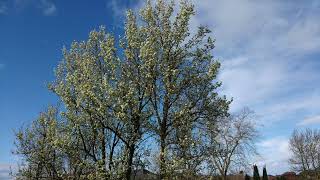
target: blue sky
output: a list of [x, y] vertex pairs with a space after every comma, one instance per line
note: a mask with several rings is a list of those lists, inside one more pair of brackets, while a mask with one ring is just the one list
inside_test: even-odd
[[[227, 0], [203, 0], [195, 2], [197, 13], [191, 23], [191, 31], [195, 31], [197, 25], [201, 24], [209, 26], [213, 31], [213, 35], [217, 41], [214, 56], [222, 62], [222, 68], [219, 78], [223, 83], [222, 93], [234, 98], [231, 110], [236, 111], [247, 105], [257, 113], [257, 122], [261, 127], [261, 138], [257, 145], [262, 157], [257, 157], [254, 162], [262, 165], [266, 164], [272, 173], [281, 173], [288, 170], [287, 158], [291, 155], [288, 150], [288, 139], [293, 129], [309, 127], [320, 128], [320, 21], [320, 1], [288, 1], [264, 0], [260, 1], [246, 0], [235, 1]], [[121, 34], [124, 12], [128, 7], [136, 9], [142, 5], [143, 0], [100, 0], [96, 1], [84, 0], [0, 0], [0, 152], [0, 179], [6, 172], [9, 166], [14, 163], [16, 158], [10, 154], [13, 147], [13, 130], [29, 123], [49, 104], [54, 104], [57, 100], [55, 96], [47, 90], [46, 83], [54, 79], [53, 71], [61, 58], [61, 50], [64, 45], [68, 46], [74, 40], [85, 40], [90, 30], [105, 24], [108, 30], [116, 34]]]

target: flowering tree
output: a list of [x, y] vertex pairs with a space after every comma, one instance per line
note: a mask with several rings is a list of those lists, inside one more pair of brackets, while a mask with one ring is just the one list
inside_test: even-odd
[[[147, 65], [148, 93], [150, 100], [153, 115], [150, 122], [151, 128], [156, 135], [159, 143], [160, 179], [166, 179], [170, 169], [175, 169], [176, 164], [169, 161], [177, 158], [168, 156], [174, 154], [172, 151], [177, 144], [184, 154], [190, 146], [195, 125], [199, 122], [205, 119], [214, 119], [219, 116], [226, 114], [229, 102], [224, 98], [219, 97], [215, 91], [221, 84], [215, 81], [220, 65], [217, 61], [213, 60], [211, 51], [214, 47], [212, 38], [206, 36], [211, 32], [205, 27], [199, 27], [198, 31], [195, 35], [190, 35], [189, 28], [189, 23], [190, 19], [194, 13], [194, 6], [186, 1], [181, 1], [179, 10], [176, 16], [174, 16], [174, 3], [168, 4], [161, 0], [158, 0], [154, 8], [149, 1], [141, 13], [144, 24], [141, 28], [142, 36], [144, 40], [142, 44], [140, 53], [141, 57]], [[184, 160], [182, 155], [179, 160], [184, 161]], [[168, 167], [169, 164], [174, 167]]]
[[16, 143], [17, 148], [14, 153], [22, 156], [23, 160], [27, 162], [27, 164], [22, 164], [16, 176], [18, 180], [22, 177], [29, 179], [62, 179], [62, 174], [64, 169], [63, 160], [63, 154], [59, 150], [55, 148], [54, 143], [55, 138], [58, 128], [57, 122], [58, 120], [57, 108], [51, 107], [45, 112], [41, 113], [39, 117], [33, 122], [32, 126], [23, 130], [19, 130], [16, 134], [17, 139], [15, 143]]
[[194, 13], [194, 6], [187, 1], [181, 0], [176, 15], [174, 2], [168, 3], [162, 0], [157, 0], [154, 6], [149, 0], [138, 16], [129, 10], [125, 26], [125, 34], [118, 43], [112, 34], [106, 33], [104, 28], [91, 32], [87, 41], [79, 42], [74, 41], [69, 49], [64, 48], [63, 53], [64, 57], [56, 70], [56, 80], [49, 85], [49, 89], [59, 96], [64, 106], [63, 111], [59, 112], [62, 116], [61, 129], [52, 138], [53, 146], [65, 157], [64, 162], [68, 162], [67, 171], [63, 171], [63, 177], [69, 176], [78, 179], [130, 179], [133, 169], [138, 161], [135, 155], [146, 135], [153, 135], [159, 146], [159, 173], [160, 179], [169, 179], [169, 173], [182, 174], [196, 174], [202, 162], [202, 152], [201, 148], [202, 138], [201, 129], [207, 124], [215, 125], [217, 118], [227, 115], [229, 100], [218, 95], [217, 90], [222, 84], [216, 80], [220, 66], [219, 62], [213, 59], [212, 52], [214, 45], [214, 40], [209, 37], [210, 30], [201, 26], [195, 34], [191, 35], [189, 31], [189, 22]]

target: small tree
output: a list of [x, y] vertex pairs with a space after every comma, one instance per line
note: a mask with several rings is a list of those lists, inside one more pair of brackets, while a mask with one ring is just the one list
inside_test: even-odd
[[208, 140], [205, 148], [209, 158], [209, 165], [214, 168], [211, 170], [218, 170], [219, 174], [224, 178], [222, 179], [227, 179], [228, 173], [239, 172], [237, 168], [244, 168], [249, 167], [248, 157], [256, 153], [255, 142], [258, 135], [256, 125], [253, 121], [253, 112], [248, 109], [249, 108], [245, 108], [238, 113], [233, 114], [228, 117], [220, 119], [216, 124], [212, 124], [208, 123], [206, 133]]
[[260, 180], [260, 177], [258, 168], [255, 164], [253, 167], [254, 171], [253, 172], [253, 179], [256, 180]]
[[262, 179], [264, 180], [268, 180], [267, 169], [266, 171], [266, 166], [264, 166], [263, 171], [263, 175]]
[[58, 180], [63, 179], [61, 175], [64, 169], [63, 157], [61, 153], [55, 148], [53, 144], [54, 138], [57, 132], [57, 109], [53, 107], [49, 107], [46, 112], [42, 112], [38, 118], [34, 121], [30, 127], [23, 129], [19, 130], [16, 134], [16, 143], [15, 141], [16, 148], [13, 153], [19, 156], [23, 159], [21, 166], [18, 171], [14, 176], [17, 179], [56, 179]]
[[291, 136], [289, 143], [289, 147], [291, 151], [291, 157], [289, 160], [292, 170], [293, 170], [302, 174], [302, 176], [310, 176], [316, 179], [320, 176], [320, 170], [319, 172], [320, 162], [320, 130], [316, 129], [304, 129], [306, 130], [297, 131], [299, 130], [294, 130]]

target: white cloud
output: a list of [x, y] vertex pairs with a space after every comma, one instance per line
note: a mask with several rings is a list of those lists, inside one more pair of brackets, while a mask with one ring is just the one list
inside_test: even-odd
[[[319, 43], [314, 41], [313, 37], [319, 37], [319, 25], [318, 21], [319, 12], [316, 10], [319, 9], [319, 4], [305, 3], [296, 3], [288, 1], [257, 1], [243, 0], [239, 1], [225, 0], [205, 0], [201, 1], [197, 1], [196, 6], [198, 10], [196, 21], [210, 26], [213, 30], [214, 34], [217, 38], [217, 48], [220, 50], [227, 51], [229, 55], [235, 48], [238, 52], [239, 49], [252, 52], [252, 48], [259, 49], [258, 55], [263, 51], [265, 55], [272, 47], [275, 52], [280, 48], [296, 50], [293, 46], [301, 47], [313, 50], [317, 47], [319, 47]], [[282, 45], [278, 45], [281, 41]]]
[[[302, 119], [309, 114], [313, 114], [318, 111], [319, 105], [320, 107], [319, 97], [316, 99], [312, 99], [312, 96], [305, 95], [305, 98], [292, 99], [288, 100], [284, 100], [277, 103], [272, 103], [255, 108], [257, 113], [258, 117], [260, 117], [259, 121], [263, 126], [269, 134], [275, 135], [279, 135], [281, 133], [288, 133], [283, 135], [288, 135], [295, 128], [297, 123]], [[281, 131], [277, 131], [272, 128], [278, 128], [281, 127]]]
[[287, 163], [291, 153], [290, 154], [289, 148], [288, 139], [287, 139], [283, 137], [276, 137], [274, 138], [268, 139], [258, 144], [258, 147], [260, 151], [260, 157], [256, 159], [256, 164], [260, 166], [261, 167], [265, 165], [266, 165], [269, 174], [274, 174], [272, 175], [281, 174], [285, 171], [288, 171], [289, 167]]
[[107, 1], [107, 9], [112, 11], [112, 16], [115, 20], [123, 22], [121, 21], [123, 21], [126, 14], [126, 11], [129, 9], [131, 9], [137, 13], [138, 13], [139, 8], [140, 8], [145, 4], [142, 4], [146, 1], [142, 0], [138, 0], [130, 3], [130, 2], [131, 1], [127, 2], [123, 0], [109, 0], [111, 1]]
[[48, 16], [55, 15], [57, 11], [57, 8], [55, 4], [52, 0], [14, 0], [14, 7], [18, 10], [20, 11], [23, 10], [28, 7], [35, 7], [39, 10], [41, 10], [42, 14], [46, 16]]
[[[320, 2], [315, 0], [309, 3], [300, 2], [269, 0], [256, 1], [246, 0], [237, 1], [229, 0], [202, 0], [194, 1], [197, 9], [197, 15], [192, 21], [191, 27], [201, 24], [207, 25], [213, 30], [213, 34], [216, 39], [216, 48], [213, 54], [222, 62], [222, 69], [219, 77], [223, 84], [223, 93], [235, 99], [230, 110], [235, 111], [245, 106], [252, 108], [259, 116], [263, 124], [277, 126], [274, 121], [284, 121], [289, 124], [289, 128], [294, 128], [291, 117], [295, 120], [304, 118], [306, 114], [319, 114], [320, 100], [320, 87], [316, 82], [320, 82], [320, 60], [315, 58], [320, 54]], [[281, 157], [287, 157], [287, 140], [283, 138], [276, 138], [259, 145], [266, 148], [263, 152], [267, 155], [267, 163], [280, 172], [288, 170], [288, 163]], [[277, 132], [268, 132], [277, 136]], [[268, 146], [272, 144], [277, 147]], [[279, 152], [281, 156], [276, 153], [271, 152]], [[291, 132], [288, 128], [286, 132]]]
[[297, 124], [300, 126], [303, 126], [316, 124], [320, 124], [320, 115], [315, 115], [317, 116], [308, 117], [303, 120]]
[[120, 4], [122, 3], [118, 3], [120, 2], [116, 0], [112, 0], [107, 2], [107, 7], [110, 8], [111, 8], [112, 12], [113, 18], [122, 18], [125, 14], [126, 8], [122, 5]]
[[0, 15], [3, 14], [7, 14], [8, 10], [7, 6], [4, 4], [0, 4]]
[[[238, 109], [244, 106], [260, 106], [266, 103], [272, 106], [284, 101], [279, 97], [283, 96], [287, 97], [296, 92], [300, 91], [301, 94], [312, 94], [320, 89], [320, 88], [313, 83], [320, 80], [319, 73], [315, 67], [320, 66], [319, 61], [304, 58], [308, 55], [315, 53], [319, 53], [320, 45], [320, 23], [317, 22], [320, 15], [320, 11], [316, 11], [319, 7], [319, 3], [295, 3], [287, 1], [256, 1], [244, 0], [240, 1], [220, 0], [208, 1], [210, 0], [196, 1], [198, 13], [196, 17], [193, 21], [193, 26], [200, 24], [206, 24], [213, 30], [213, 34], [217, 39], [215, 54], [222, 62], [222, 70], [219, 78], [223, 81], [224, 93], [234, 98], [234, 103], [231, 109]], [[309, 89], [306, 87], [315, 87]]]
[[10, 173], [12, 170], [11, 166], [12, 167], [10, 164], [0, 164], [0, 179], [3, 180], [13, 180], [13, 179], [10, 175]]
[[[320, 100], [320, 94], [317, 94], [320, 88], [314, 83], [320, 80], [319, 73], [313, 68], [316, 67], [317, 62], [310, 62], [308, 65], [308, 60], [304, 61], [306, 63], [302, 65], [300, 59], [289, 61], [281, 57], [272, 59], [265, 59], [248, 55], [243, 57], [238, 57], [228, 60], [224, 60], [222, 63], [222, 69], [220, 77], [223, 83], [223, 92], [229, 96], [234, 97], [234, 102], [231, 109], [238, 109], [245, 106], [255, 107], [264, 111], [256, 113], [265, 114], [270, 111], [275, 112], [278, 108], [289, 110], [308, 108], [308, 105], [316, 104], [315, 106], [320, 104], [316, 102], [314, 98]], [[277, 113], [284, 113], [284, 111], [277, 111]]]
[[7, 14], [8, 10], [7, 4], [3, 3], [5, 2], [0, 2], [0, 15], [3, 14]]
[[[223, 84], [223, 93], [235, 99], [230, 109], [235, 111], [245, 106], [252, 108], [258, 115], [263, 124], [276, 126], [276, 121], [286, 121], [289, 128], [295, 128], [291, 118], [303, 118], [305, 114], [314, 114], [319, 111], [320, 103], [320, 87], [316, 82], [320, 82], [320, 61], [313, 56], [320, 53], [320, 25], [319, 21], [320, 15], [320, 2], [315, 0], [309, 3], [288, 1], [266, 0], [259, 1], [245, 0], [236, 1], [230, 0], [204, 0], [198, 1], [194, 0], [197, 12], [191, 23], [191, 32], [196, 31], [196, 25], [208, 25], [217, 41], [214, 55], [222, 62], [222, 68], [219, 77]], [[265, 164], [271, 173], [280, 174], [290, 169], [287, 160], [290, 154], [288, 147], [288, 139], [284, 138], [286, 134], [280, 135], [275, 132], [268, 132], [276, 137], [266, 140], [258, 145], [262, 156], [259, 162]], [[303, 112], [302, 115], [298, 116], [296, 112]], [[291, 132], [288, 128], [285, 132]]]
[[43, 14], [47, 16], [54, 15], [56, 13], [57, 9], [54, 3], [48, 0], [41, 0], [41, 6], [40, 4]]

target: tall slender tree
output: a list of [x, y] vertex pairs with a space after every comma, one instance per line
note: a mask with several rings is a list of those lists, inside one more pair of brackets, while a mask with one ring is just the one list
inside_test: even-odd
[[60, 151], [55, 148], [54, 143], [55, 137], [58, 132], [58, 119], [57, 109], [53, 107], [49, 107], [47, 111], [40, 113], [40, 116], [33, 122], [32, 126], [20, 131], [16, 133], [17, 140], [16, 141], [16, 149], [14, 153], [21, 156], [27, 163], [22, 165], [17, 174], [15, 175], [16, 179], [22, 179], [22, 177], [29, 179], [63, 179], [62, 175], [64, 170], [63, 155]]
[[266, 171], [266, 166], [264, 166], [263, 171], [263, 175], [262, 180], [268, 180], [267, 169]]
[[[170, 168], [169, 164], [176, 166], [170, 162], [168, 155], [176, 143], [174, 139], [183, 139], [187, 142], [192, 132], [192, 126], [198, 121], [204, 119], [214, 119], [219, 116], [226, 114], [229, 102], [224, 98], [219, 97], [215, 90], [222, 85], [216, 79], [220, 64], [214, 60], [211, 52], [214, 47], [214, 41], [208, 35], [211, 31], [205, 27], [200, 27], [195, 35], [191, 36], [189, 30], [189, 23], [190, 19], [194, 13], [194, 6], [186, 1], [180, 1], [180, 7], [176, 17], [173, 16], [174, 12], [174, 3], [166, 3], [162, 0], [158, 0], [154, 8], [149, 0], [146, 6], [141, 12], [142, 18], [145, 25], [141, 29], [144, 39], [141, 48], [141, 58], [147, 63], [148, 79], [148, 92], [152, 106], [153, 115], [151, 121], [151, 126], [158, 139], [160, 152], [159, 156], [160, 170], [160, 179], [166, 179]], [[191, 131], [180, 134], [178, 130], [185, 126]]]
[[258, 169], [257, 165], [254, 165], [253, 168], [253, 180], [260, 180], [259, 170]]
[[[85, 42], [73, 42], [70, 50], [63, 49], [64, 58], [56, 70], [56, 80], [50, 85], [50, 89], [59, 96], [66, 108], [65, 116], [68, 121], [69, 131], [73, 132], [70, 136], [79, 137], [82, 152], [86, 155], [80, 158], [88, 165], [96, 168], [90, 176], [98, 178], [107, 178], [107, 141], [109, 141], [107, 135], [111, 133], [121, 139], [123, 144], [127, 145], [125, 138], [121, 134], [116, 125], [123, 126], [119, 120], [118, 122], [113, 112], [113, 107], [117, 99], [113, 95], [116, 88], [117, 76], [116, 72], [119, 68], [115, 54], [114, 39], [112, 36], [105, 33], [104, 28], [99, 31], [93, 31], [90, 33], [89, 40]], [[64, 142], [68, 144], [70, 142]]]
[[[113, 158], [117, 146], [123, 146], [123, 155], [120, 164], [123, 164], [125, 171], [119, 174], [125, 174], [126, 179], [130, 179], [133, 163], [133, 157], [139, 141], [142, 137], [148, 119], [152, 114], [148, 109], [148, 105], [149, 99], [146, 95], [145, 65], [141, 61], [139, 54], [139, 30], [136, 25], [135, 18], [133, 14], [129, 11], [126, 26], [126, 33], [122, 45], [125, 54], [121, 60], [116, 53], [115, 41], [112, 35], [106, 34], [104, 28], [91, 32], [88, 42], [74, 42], [69, 51], [64, 50], [64, 60], [57, 69], [57, 79], [50, 87], [62, 100], [66, 106], [66, 115], [70, 125], [72, 123], [71, 130], [77, 132], [77, 136], [81, 137], [84, 152], [97, 168], [98, 173], [97, 177], [104, 178], [109, 178], [113, 175], [106, 175], [116, 171], [112, 168], [114, 164]], [[106, 168], [108, 164], [109, 173]], [[108, 142], [112, 144], [108, 147]], [[119, 170], [123, 168], [116, 167]]]

